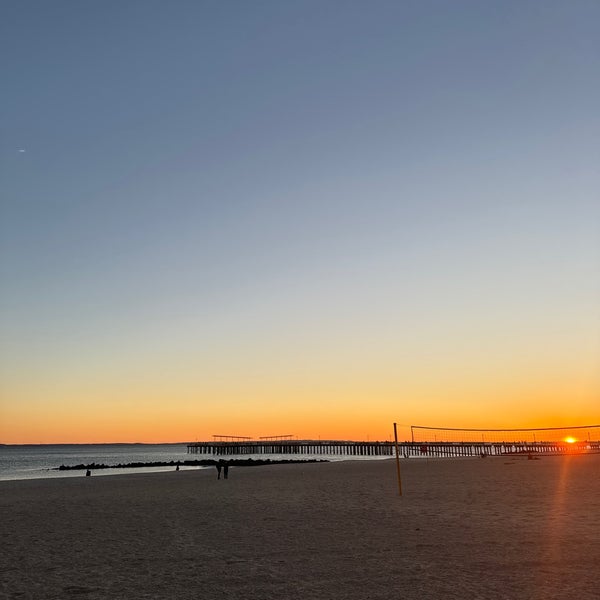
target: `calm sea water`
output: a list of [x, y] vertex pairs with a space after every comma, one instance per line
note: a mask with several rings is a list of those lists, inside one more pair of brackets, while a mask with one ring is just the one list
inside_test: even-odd
[[[156, 445], [138, 444], [105, 444], [89, 445], [20, 445], [0, 446], [0, 480], [70, 477], [81, 477], [85, 471], [58, 471], [53, 469], [62, 465], [68, 466], [80, 464], [122, 464], [134, 462], [179, 461], [197, 458], [187, 454], [187, 444], [160, 444]], [[117, 469], [103, 469], [94, 471], [93, 475], [102, 475], [171, 470], [174, 467], [157, 467], [151, 468]]]
[[[45, 478], [74, 477], [86, 476], [84, 470], [59, 471], [55, 470], [62, 465], [69, 466], [93, 463], [111, 465], [139, 462], [162, 462], [211, 459], [211, 455], [187, 454], [187, 444], [85, 444], [81, 445], [18, 445], [0, 446], [0, 480], [15, 480]], [[269, 459], [273, 460], [310, 459], [337, 461], [342, 460], [380, 460], [388, 457], [368, 457], [324, 455], [271, 455], [242, 455], [237, 458]], [[153, 467], [102, 469], [93, 471], [93, 476], [133, 473], [168, 471], [173, 470], [172, 465], [163, 467]], [[180, 470], [206, 468], [210, 467], [191, 467], [181, 466]], [[234, 455], [225, 458], [236, 458]]]

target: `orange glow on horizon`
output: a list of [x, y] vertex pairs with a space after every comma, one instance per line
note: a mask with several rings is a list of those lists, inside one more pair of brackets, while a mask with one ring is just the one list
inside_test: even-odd
[[577, 440], [576, 438], [569, 436], [570, 437], [566, 437], [564, 441], [568, 443], [569, 444], [574, 444]]
[[393, 423], [397, 421], [399, 441], [411, 440], [410, 425], [456, 428], [503, 429], [561, 427], [598, 422], [596, 386], [592, 385], [579, 393], [576, 402], [565, 403], [566, 385], [543, 385], [538, 381], [506, 381], [463, 376], [431, 382], [419, 373], [400, 381], [382, 373], [328, 374], [252, 377], [248, 375], [201, 380], [182, 377], [182, 381], [167, 373], [123, 380], [119, 386], [107, 379], [29, 380], [24, 384], [12, 383], [11, 402], [0, 400], [0, 443], [10, 444], [37, 443], [158, 443], [208, 441], [215, 434], [257, 437], [290, 434], [299, 439], [389, 441], [393, 438]]

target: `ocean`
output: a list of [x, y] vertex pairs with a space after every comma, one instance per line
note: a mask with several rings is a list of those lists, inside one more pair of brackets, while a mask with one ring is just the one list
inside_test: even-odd
[[[239, 459], [301, 460], [310, 459], [334, 461], [355, 460], [379, 460], [389, 458], [385, 456], [353, 456], [310, 454], [291, 455], [287, 454], [249, 455], [229, 455], [225, 457], [214, 457], [210, 455], [187, 454], [187, 443], [175, 444], [68, 444], [46, 445], [0, 445], [0, 480], [15, 480], [85, 476], [85, 470], [57, 470], [61, 465], [70, 466], [93, 463], [111, 465], [139, 462], [164, 462], [192, 460], [203, 460], [215, 458]], [[109, 468], [92, 470], [92, 475], [115, 475], [131, 473], [156, 472], [173, 470], [174, 466], [156, 467]], [[181, 465], [180, 470], [207, 468], [213, 467], [187, 466]]]
[[[198, 458], [187, 454], [187, 444], [69, 444], [47, 445], [0, 445], [0, 480], [70, 477], [85, 476], [85, 471], [77, 470], [61, 471], [55, 470], [62, 465], [69, 466], [94, 463], [111, 465], [138, 462], [161, 462], [180, 461]], [[171, 466], [164, 467], [152, 467], [105, 469], [94, 470], [92, 475], [108, 475], [173, 470]], [[199, 467], [182, 467], [180, 469], [193, 468], [198, 469]]]

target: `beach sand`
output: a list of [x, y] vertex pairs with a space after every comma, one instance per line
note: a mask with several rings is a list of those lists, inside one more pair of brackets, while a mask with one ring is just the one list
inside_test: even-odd
[[541, 599], [596, 600], [600, 597], [600, 455], [544, 458], [530, 461], [525, 456], [469, 459], [402, 460], [403, 497], [399, 498], [394, 460], [231, 468], [228, 480], [217, 481], [215, 469], [148, 474], [0, 482], [0, 598], [49, 599], [77, 597], [89, 599], [298, 599]]

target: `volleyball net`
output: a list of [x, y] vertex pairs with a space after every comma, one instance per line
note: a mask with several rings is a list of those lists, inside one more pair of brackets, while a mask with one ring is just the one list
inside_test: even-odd
[[573, 443], [594, 442], [600, 441], [600, 425], [593, 425], [566, 427], [541, 428], [501, 429], [470, 429], [433, 427], [412, 425], [411, 430], [412, 443], [434, 443], [438, 442], [455, 443], [461, 442], [482, 443], [517, 443], [522, 442], [526, 443], [561, 442]]

